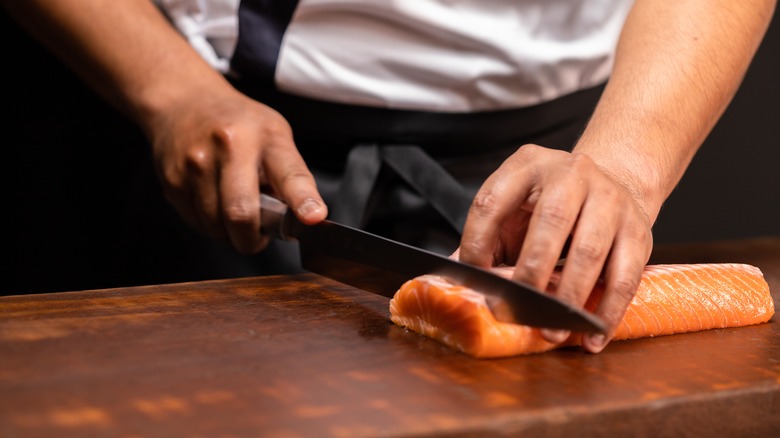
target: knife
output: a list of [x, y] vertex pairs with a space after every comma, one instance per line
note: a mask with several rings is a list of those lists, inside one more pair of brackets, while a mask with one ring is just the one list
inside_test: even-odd
[[498, 321], [539, 327], [554, 328], [582, 332], [595, 332], [606, 333], [606, 324], [592, 313], [574, 307], [531, 286], [501, 277], [487, 270], [434, 253], [331, 221], [325, 220], [315, 225], [306, 225], [300, 222], [282, 201], [262, 193], [261, 202], [261, 214], [262, 232], [273, 237], [298, 242], [301, 256], [301, 265], [306, 270], [363, 290], [391, 298], [406, 281], [423, 274], [439, 275], [486, 295], [488, 306]]

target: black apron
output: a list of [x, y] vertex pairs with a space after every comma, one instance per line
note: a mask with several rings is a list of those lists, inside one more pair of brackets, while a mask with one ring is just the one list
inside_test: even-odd
[[233, 80], [234, 85], [244, 93], [276, 109], [290, 122], [298, 148], [315, 177], [320, 191], [329, 208], [329, 219], [415, 246], [448, 255], [457, 248], [470, 203], [482, 183], [520, 146], [529, 143], [570, 151], [583, 130], [603, 90], [603, 85], [588, 89], [542, 104], [527, 108], [466, 114], [395, 110], [330, 103], [289, 95], [267, 87], [259, 87]]

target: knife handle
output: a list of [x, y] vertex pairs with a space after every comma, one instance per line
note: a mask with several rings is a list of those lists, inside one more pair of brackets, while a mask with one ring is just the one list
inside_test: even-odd
[[289, 234], [291, 219], [288, 214], [289, 210], [288, 206], [280, 200], [265, 194], [261, 194], [261, 202], [260, 206], [261, 212], [261, 233], [277, 238], [285, 240], [292, 240], [292, 236]]

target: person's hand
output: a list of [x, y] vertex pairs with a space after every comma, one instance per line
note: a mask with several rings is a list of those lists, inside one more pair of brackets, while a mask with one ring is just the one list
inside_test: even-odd
[[[631, 191], [627, 181], [619, 181], [601, 169], [586, 155], [543, 148], [535, 145], [525, 145], [504, 162], [486, 181], [477, 193], [469, 212], [459, 250], [459, 260], [486, 268], [503, 263], [516, 266], [513, 279], [545, 290], [567, 241], [571, 239], [560, 282], [555, 293], [559, 298], [576, 306], [583, 307], [600, 276], [604, 275], [606, 290], [595, 312], [609, 325], [608, 336], [594, 334], [583, 337], [583, 346], [592, 353], [601, 351], [618, 325], [635, 293], [652, 248], [651, 220]], [[566, 331], [544, 329], [541, 334], [550, 342], [562, 342], [570, 335]]]
[[289, 205], [303, 223], [313, 224], [327, 217], [327, 209], [316, 187], [314, 179], [295, 146], [289, 124], [280, 114], [234, 90], [202, 92], [185, 99], [179, 99], [153, 118], [147, 130], [152, 141], [155, 164], [166, 197], [190, 226], [214, 239], [228, 241], [242, 254], [251, 254], [261, 251], [267, 244], [269, 238], [260, 234], [260, 190], [267, 187]]

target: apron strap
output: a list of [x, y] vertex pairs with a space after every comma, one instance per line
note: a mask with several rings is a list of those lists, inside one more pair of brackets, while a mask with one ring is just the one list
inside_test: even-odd
[[331, 219], [342, 224], [359, 228], [364, 227], [370, 218], [371, 203], [382, 189], [379, 184], [380, 172], [384, 169], [390, 170], [413, 189], [435, 209], [453, 228], [457, 233], [461, 235], [471, 201], [470, 195], [456, 180], [420, 147], [412, 145], [371, 145], [358, 145], [350, 151], [337, 196], [331, 207]]
[[469, 207], [472, 199], [458, 181], [454, 178], [421, 148], [416, 146], [397, 145], [399, 146], [386, 146], [381, 149], [383, 160], [392, 170], [429, 202], [434, 209], [460, 234], [462, 233]]
[[381, 154], [377, 145], [358, 145], [350, 150], [336, 198], [332, 201], [330, 219], [341, 224], [357, 228], [362, 228], [366, 225], [368, 217], [368, 206], [376, 185], [381, 167]]

